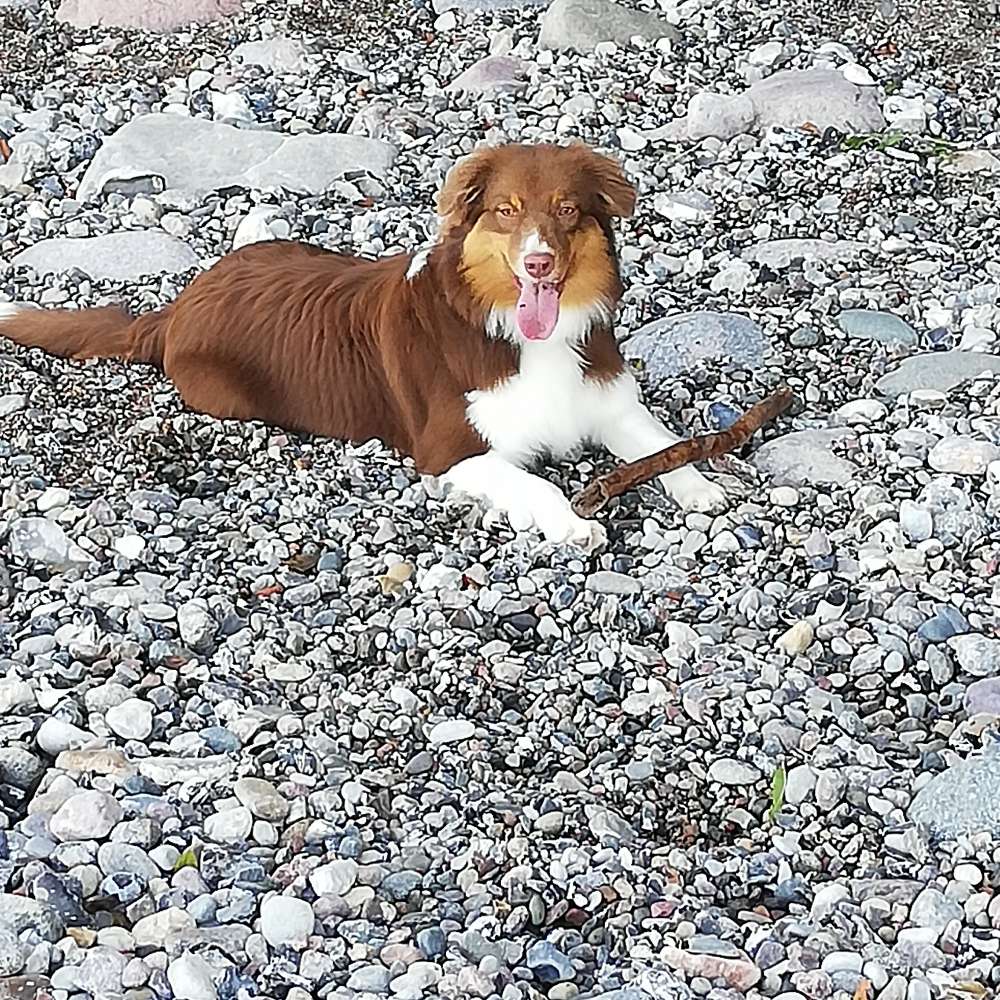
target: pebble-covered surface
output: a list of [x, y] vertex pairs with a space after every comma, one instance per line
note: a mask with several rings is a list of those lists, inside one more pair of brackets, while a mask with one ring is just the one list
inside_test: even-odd
[[[419, 247], [433, 230], [432, 194], [450, 163], [480, 140], [582, 139], [621, 158], [641, 189], [639, 213], [623, 227], [621, 332], [654, 406], [681, 429], [717, 429], [783, 380], [799, 394], [795, 411], [715, 471], [732, 497], [724, 514], [681, 516], [652, 486], [626, 496], [609, 512], [610, 546], [596, 557], [544, 546], [441, 490], [377, 444], [355, 447], [191, 415], [157, 374], [108, 362], [76, 364], [0, 344], [0, 998], [207, 1000], [380, 997], [862, 1000], [984, 999], [1000, 984], [1000, 541], [1000, 238], [996, 9], [977, 0], [770, 3], [746, 0], [612, 7], [605, 1], [436, 0], [411, 6], [248, 2], [220, 22], [166, 33], [65, 25], [53, 0], [0, 0], [0, 301], [155, 308], [232, 246], [279, 235], [369, 254]], [[162, 164], [124, 141], [121, 126], [163, 113]], [[594, 456], [549, 473], [570, 491], [608, 460]], [[234, 162], [213, 139], [232, 130], [253, 155]]]

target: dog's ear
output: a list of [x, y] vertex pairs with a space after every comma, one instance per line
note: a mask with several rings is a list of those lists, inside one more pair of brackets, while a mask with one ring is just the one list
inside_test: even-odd
[[450, 227], [470, 221], [482, 198], [494, 162], [493, 149], [483, 147], [460, 159], [449, 171], [437, 198], [437, 211], [446, 226]]
[[600, 208], [608, 215], [622, 218], [632, 216], [635, 210], [637, 193], [634, 185], [627, 179], [620, 164], [612, 158], [588, 150], [588, 159], [587, 170], [593, 181]]

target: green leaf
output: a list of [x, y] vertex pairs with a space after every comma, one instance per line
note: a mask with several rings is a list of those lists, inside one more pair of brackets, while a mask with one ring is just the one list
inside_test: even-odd
[[174, 865], [173, 870], [175, 872], [183, 868], [188, 867], [198, 868], [198, 859], [194, 849], [189, 847], [185, 851], [181, 853]]
[[771, 787], [771, 804], [767, 816], [768, 820], [772, 823], [784, 804], [784, 794], [786, 779], [786, 773], [783, 765], [779, 765], [773, 775]]

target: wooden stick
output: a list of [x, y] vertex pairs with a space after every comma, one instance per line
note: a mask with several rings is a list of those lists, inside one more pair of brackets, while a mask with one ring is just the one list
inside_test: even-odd
[[757, 430], [786, 411], [795, 399], [791, 389], [786, 385], [755, 405], [725, 430], [684, 440], [644, 458], [625, 464], [593, 480], [573, 497], [572, 507], [580, 517], [591, 517], [604, 508], [611, 499], [644, 482], [688, 464], [719, 456], [743, 446]]

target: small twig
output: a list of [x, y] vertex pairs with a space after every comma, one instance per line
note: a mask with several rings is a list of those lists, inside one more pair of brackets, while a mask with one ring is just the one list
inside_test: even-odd
[[573, 497], [572, 507], [580, 517], [591, 517], [602, 509], [612, 498], [620, 495], [640, 484], [685, 465], [722, 455], [743, 446], [757, 430], [787, 410], [795, 399], [790, 387], [782, 387], [749, 410], [727, 429], [716, 433], [698, 436], [678, 443], [642, 459], [622, 465], [608, 473], [593, 480]]

